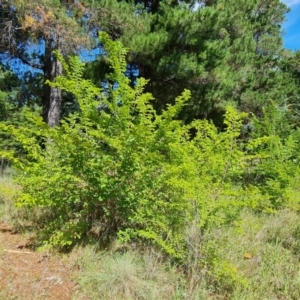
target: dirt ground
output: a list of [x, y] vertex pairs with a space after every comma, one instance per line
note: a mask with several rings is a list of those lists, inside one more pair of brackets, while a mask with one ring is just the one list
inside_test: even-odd
[[72, 255], [64, 255], [50, 254], [46, 252], [35, 252], [31, 250], [29, 238], [14, 232], [10, 228], [4, 224], [0, 222], [0, 300], [37, 300], [41, 299], [46, 300], [84, 300], [88, 298], [81, 294], [74, 280], [75, 274], [79, 267]]

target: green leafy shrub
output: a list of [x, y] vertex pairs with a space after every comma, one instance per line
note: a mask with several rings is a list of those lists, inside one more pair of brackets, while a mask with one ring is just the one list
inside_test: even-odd
[[263, 109], [263, 114], [262, 118], [253, 118], [254, 130], [252, 134], [254, 139], [264, 139], [264, 143], [256, 146], [255, 151], [261, 159], [251, 167], [252, 179], [252, 183], [258, 187], [261, 191], [269, 200], [265, 205], [264, 209], [276, 209], [288, 207], [298, 210], [300, 203], [297, 191], [300, 187], [299, 174], [300, 170], [299, 165], [299, 145], [300, 131], [292, 127], [288, 119], [289, 111], [284, 107], [279, 107], [270, 102], [268, 106]]
[[[225, 130], [221, 132], [207, 120], [195, 121], [186, 126], [176, 118], [191, 94], [186, 90], [176, 100], [174, 105], [169, 105], [159, 116], [154, 110], [151, 104], [152, 96], [142, 91], [147, 81], [141, 77], [134, 88], [130, 87], [129, 80], [124, 74], [126, 65], [125, 58], [126, 52], [120, 43], [112, 41], [103, 33], [102, 40], [108, 54], [106, 58], [113, 71], [108, 77], [109, 82], [119, 84], [114, 90], [112, 83], [108, 92], [93, 85], [90, 81], [82, 79], [83, 67], [78, 58], [70, 56], [68, 64], [60, 56], [66, 75], [57, 78], [56, 82], [50, 84], [73, 94], [80, 106], [80, 110], [63, 119], [59, 127], [49, 128], [37, 114], [26, 112], [27, 123], [18, 127], [2, 124], [0, 129], [11, 133], [26, 151], [26, 155], [19, 157], [8, 151], [2, 151], [1, 155], [11, 160], [19, 170], [17, 180], [23, 189], [17, 205], [35, 208], [39, 207], [45, 212], [47, 221], [40, 224], [44, 240], [48, 243], [61, 247], [72, 245], [87, 235], [95, 234], [104, 241], [116, 236], [122, 241], [141, 238], [154, 242], [168, 254], [180, 260], [184, 260], [188, 257], [195, 260], [200, 249], [190, 245], [194, 241], [186, 236], [186, 228], [194, 223], [201, 240], [201, 233], [208, 228], [233, 221], [241, 208], [247, 205], [256, 206], [259, 201], [256, 188], [245, 188], [239, 183], [249, 160], [255, 158], [254, 154], [248, 155], [243, 152], [244, 145], [240, 139], [242, 123], [246, 115], [228, 107], [225, 117]], [[191, 131], [196, 132], [191, 139]], [[256, 144], [263, 143], [258, 140]]]

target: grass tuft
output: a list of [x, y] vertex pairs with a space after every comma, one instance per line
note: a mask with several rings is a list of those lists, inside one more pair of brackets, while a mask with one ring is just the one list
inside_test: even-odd
[[179, 290], [176, 285], [180, 285], [180, 274], [177, 273], [175, 268], [163, 262], [163, 257], [159, 254], [151, 250], [147, 251], [142, 255], [135, 251], [128, 251], [124, 253], [113, 253], [109, 252], [95, 253], [91, 248], [85, 250], [84, 255], [81, 260], [81, 271], [79, 275], [78, 280], [82, 288], [85, 292], [89, 291], [91, 299], [104, 299], [116, 300], [143, 299], [148, 300], [155, 299], [184, 299], [179, 297]]

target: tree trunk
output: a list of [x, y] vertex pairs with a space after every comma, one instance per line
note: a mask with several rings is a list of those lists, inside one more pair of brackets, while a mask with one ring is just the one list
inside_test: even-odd
[[[50, 127], [54, 127], [59, 124], [61, 109], [61, 90], [57, 88], [51, 87], [48, 84], [44, 83], [43, 106], [43, 116], [44, 120]], [[62, 66], [60, 61], [52, 55], [52, 49], [53, 51], [52, 45], [53, 41], [50, 39], [46, 41], [45, 52], [44, 77], [46, 83], [46, 80], [53, 81], [58, 76], [62, 75]]]

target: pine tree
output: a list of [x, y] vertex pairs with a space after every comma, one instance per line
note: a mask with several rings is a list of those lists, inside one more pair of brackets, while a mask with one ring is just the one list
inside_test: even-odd
[[285, 101], [286, 93], [294, 93], [294, 87], [279, 67], [283, 52], [281, 26], [288, 8], [278, 0], [243, 0], [185, 1], [136, 1], [136, 6], [132, 2], [124, 1], [108, 0], [101, 3], [98, 7], [94, 6], [90, 24], [106, 31], [115, 39], [120, 39], [130, 51], [127, 57], [128, 62], [139, 66], [141, 76], [150, 79], [147, 88], [156, 98], [155, 107], [160, 111], [185, 88], [189, 88], [192, 92], [192, 97], [181, 117], [189, 121], [194, 118], [209, 117], [220, 123], [226, 104], [232, 103], [241, 109], [259, 114], [262, 106], [272, 99], [281, 103]]
[[[10, 3], [0, 5], [1, 32], [0, 41], [0, 52], [9, 52], [12, 57], [17, 57], [23, 62], [28, 65], [42, 70], [44, 75], [44, 82], [53, 80], [62, 74], [62, 67], [60, 63], [53, 54], [54, 49], [58, 51], [64, 56], [68, 54], [73, 53], [81, 46], [85, 45], [86, 40], [83, 36], [81, 26], [81, 20], [84, 9], [77, 1], [63, 3], [57, 0], [41, 1], [38, 0], [34, 1], [15, 1], [13, 5]], [[50, 126], [55, 126], [59, 123], [61, 107], [61, 91], [48, 85], [44, 84], [42, 99], [43, 113], [44, 120]], [[26, 50], [26, 46], [31, 44], [42, 39], [44, 46], [44, 53], [40, 54], [32, 53], [29, 54]]]
[[[127, 57], [127, 63], [138, 67], [140, 76], [149, 79], [146, 90], [155, 96], [154, 106], [159, 113], [169, 104], [187, 87], [192, 93], [191, 99], [179, 117], [189, 122], [194, 118], [209, 118], [214, 120], [216, 124], [221, 124], [226, 105], [233, 104], [241, 110], [261, 115], [262, 107], [271, 100], [282, 106], [296, 101], [298, 91], [294, 75], [285, 71], [282, 67], [285, 53], [282, 45], [281, 26], [288, 8], [278, 0], [244, 0], [168, 1], [153, 0], [149, 1], [127, 1], [107, 0], [99, 2], [84, 0], [83, 5], [76, 2], [64, 3], [54, 0], [44, 1], [36, 0], [30, 3], [17, 1], [14, 8], [2, 5], [0, 9], [2, 36], [0, 43], [0, 51], [9, 50], [11, 54], [31, 64], [36, 64], [36, 60], [29, 60], [24, 51], [24, 47], [20, 47], [24, 41], [45, 40], [45, 52], [38, 67], [42, 68], [44, 73], [44, 81], [48, 80], [53, 81], [61, 72], [61, 66], [52, 53], [55, 49], [64, 55], [74, 52], [78, 46], [84, 45], [88, 39], [84, 39], [82, 33], [89, 32], [106, 31], [114, 39], [120, 39], [129, 50]], [[44, 120], [51, 126], [58, 125], [61, 102], [61, 91], [44, 84], [43, 96]], [[94, 77], [99, 85], [109, 69], [104, 57], [99, 63], [91, 64], [87, 77]]]

